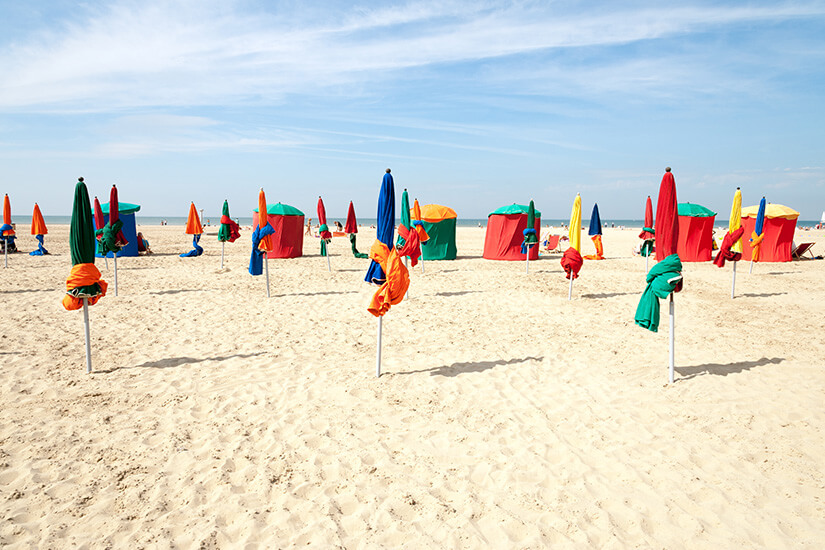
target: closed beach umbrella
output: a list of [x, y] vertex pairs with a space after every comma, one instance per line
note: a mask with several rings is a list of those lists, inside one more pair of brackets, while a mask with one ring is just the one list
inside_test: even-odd
[[655, 228], [656, 238], [656, 260], [660, 261], [666, 257], [677, 253], [677, 247], [679, 231], [678, 208], [676, 196], [675, 180], [669, 167], [661, 180], [659, 195], [657, 201]]
[[529, 252], [530, 248], [538, 243], [538, 236], [535, 227], [536, 216], [534, 202], [531, 198], [527, 212], [527, 225], [523, 232], [523, 242], [521, 247], [521, 251], [526, 257], [526, 272], [529, 273]]
[[97, 245], [97, 253], [104, 257], [105, 264], [108, 271], [108, 262], [106, 258], [106, 252], [105, 252], [101, 241], [102, 237], [102, 231], [105, 225], [105, 220], [99, 200], [97, 196], [95, 196], [94, 203], [94, 215], [95, 233]]
[[72, 310], [83, 309], [85, 330], [87, 372], [91, 372], [91, 358], [88, 311], [88, 305], [93, 305], [106, 294], [107, 283], [101, 279], [101, 274], [94, 264], [95, 250], [95, 242], [92, 212], [87, 189], [82, 177], [78, 180], [75, 190], [69, 237], [72, 266], [70, 274], [66, 281], [66, 294], [61, 302], [65, 309]]
[[726, 260], [733, 262], [731, 297], [732, 299], [735, 294], [736, 263], [741, 259], [742, 253], [742, 249], [741, 238], [745, 230], [741, 226], [741, 192], [738, 187], [733, 198], [731, 213], [729, 220], [729, 229], [724, 237], [714, 262], [720, 268], [724, 266]]
[[[393, 246], [393, 239], [395, 219], [394, 184], [390, 169], [387, 169], [382, 181], [378, 200], [377, 217], [377, 239], [382, 242], [389, 248]], [[375, 284], [382, 284], [385, 280], [385, 275], [379, 263], [373, 260], [370, 264], [365, 277], [365, 281]]]
[[[414, 232], [412, 224], [410, 204], [407, 189], [403, 190], [401, 204], [401, 219], [400, 224], [405, 228]], [[412, 265], [415, 266], [421, 254], [420, 246], [415, 248], [407, 247], [404, 248], [410, 253], [402, 256], [405, 258], [405, 266], [408, 258], [412, 259]], [[399, 233], [396, 246], [400, 249], [402, 247], [406, 244], [406, 238], [402, 235], [399, 227]]]
[[327, 257], [328, 270], [331, 271], [329, 256], [328, 245], [332, 239], [332, 234], [329, 230], [327, 223], [325, 208], [322, 198], [319, 196], [317, 207], [317, 212], [319, 220], [320, 254]]
[[424, 226], [422, 218], [422, 211], [417, 198], [415, 199], [412, 211], [412, 224], [419, 236], [419, 240], [422, 245], [429, 241], [429, 236]]
[[675, 181], [669, 166], [661, 181], [657, 203], [656, 218], [656, 254], [659, 261], [648, 273], [646, 277], [647, 286], [642, 295], [635, 314], [635, 323], [654, 332], [658, 332], [659, 318], [659, 298], [670, 297], [669, 307], [670, 323], [670, 349], [669, 382], [673, 383], [675, 365], [675, 309], [673, 293], [681, 290], [683, 285], [682, 264], [676, 251], [678, 232], [678, 211]]
[[750, 270], [752, 273], [753, 263], [759, 261], [761, 245], [764, 238], [764, 223], [766, 207], [766, 200], [764, 196], [760, 202], [755, 222], [755, 226], [749, 241], [749, 245], [752, 249], [752, 257], [750, 266]]
[[604, 259], [603, 253], [602, 234], [602, 225], [600, 219], [599, 209], [597, 204], [594, 205], [591, 215], [588, 234], [593, 242], [596, 249], [596, 254], [584, 256], [585, 259], [594, 260], [600, 260]]
[[8, 260], [8, 252], [11, 250], [16, 252], [16, 247], [14, 243], [15, 237], [15, 232], [12, 226], [10, 198], [7, 193], [4, 197], [3, 212], [3, 224], [0, 228], [0, 235], [2, 238], [4, 245], [5, 267], [8, 267], [7, 258]]
[[35, 203], [33, 213], [32, 219], [31, 234], [34, 235], [38, 242], [38, 249], [30, 252], [30, 256], [37, 256], [48, 255], [49, 253], [44, 247], [44, 237], [48, 232], [42, 213], [37, 203]]
[[220, 222], [220, 227], [218, 233], [218, 240], [222, 243], [221, 258], [221, 269], [223, 269], [224, 261], [224, 248], [227, 241], [231, 243], [240, 237], [239, 225], [235, 221], [231, 219], [229, 211], [228, 201], [226, 199], [223, 204]]
[[647, 268], [647, 262], [651, 254], [653, 253], [655, 237], [653, 211], [651, 198], [649, 195], [646, 200], [644, 220], [644, 226], [639, 236], [639, 238], [643, 240], [640, 250], [640, 254], [646, 258], [646, 270]]
[[110, 252], [113, 254], [114, 262], [114, 280], [115, 296], [118, 296], [117, 255], [128, 242], [122, 232], [123, 223], [119, 218], [119, 204], [117, 188], [114, 184], [110, 190], [109, 211], [109, 219], [103, 228], [94, 233], [98, 238], [98, 247], [105, 256]]
[[252, 234], [252, 241], [253, 245], [249, 265], [249, 273], [254, 276], [261, 275], [265, 270], [266, 274], [266, 281], [267, 297], [270, 297], [269, 277], [268, 268], [268, 260], [267, 255], [274, 247], [272, 240], [274, 229], [268, 220], [268, 209], [264, 190], [261, 188], [259, 192], [258, 205], [258, 221]]
[[345, 227], [345, 232], [348, 233], [349, 239], [351, 243], [352, 252], [354, 257], [360, 259], [365, 259], [369, 257], [369, 255], [365, 253], [361, 253], [357, 250], [356, 241], [356, 235], [358, 231], [356, 216], [353, 203], [350, 200]]
[[583, 259], [580, 253], [581, 243], [581, 198], [578, 193], [572, 206], [569, 230], [569, 241], [570, 245], [561, 258], [561, 264], [566, 274], [566, 278], [570, 279], [568, 300], [572, 300], [572, 288], [573, 280], [578, 277], [578, 274], [583, 264]]
[[203, 252], [203, 248], [198, 245], [199, 241], [203, 232], [202, 226], [194, 202], [191, 202], [184, 233], [193, 235], [193, 250], [180, 254], [180, 257], [191, 257], [200, 256]]

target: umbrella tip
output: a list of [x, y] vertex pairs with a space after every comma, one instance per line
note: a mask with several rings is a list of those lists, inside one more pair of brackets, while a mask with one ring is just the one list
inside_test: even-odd
[[78, 181], [80, 182], [84, 182], [84, 178], [82, 177], [78, 177]]
[[391, 170], [392, 169], [388, 168], [384, 171], [387, 173], [391, 173]]
[[667, 172], [671, 172], [671, 167], [666, 167], [665, 170]]

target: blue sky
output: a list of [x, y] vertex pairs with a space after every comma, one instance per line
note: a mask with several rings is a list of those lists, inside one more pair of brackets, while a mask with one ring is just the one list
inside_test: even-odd
[[727, 217], [735, 188], [741, 185], [744, 205], [756, 204], [761, 197], [799, 209], [803, 219], [820, 219], [825, 202], [825, 2], [599, 2], [571, 1], [295, 2], [185, 0], [156, 2], [139, 0], [95, 2], [42, 1], [0, 3], [0, 165], [4, 166], [1, 192], [10, 194], [16, 222], [26, 221], [36, 200], [46, 215], [69, 214], [75, 177], [82, 175], [104, 203], [111, 183], [117, 183], [122, 201], [141, 203], [145, 216], [186, 216], [190, 200], [214, 217], [227, 197], [233, 216], [249, 215], [263, 186], [269, 202], [286, 202], [313, 216], [318, 195], [323, 195], [330, 217], [344, 216], [350, 199], [361, 217], [373, 217], [384, 168], [392, 167], [398, 199], [404, 186], [423, 203], [448, 204], [464, 218], [480, 218], [502, 205], [534, 199], [546, 218], [567, 218], [576, 192], [581, 192], [586, 217], [598, 201], [603, 220], [642, 217], [645, 196], [656, 195], [664, 166], [673, 166], [680, 201], [698, 202]]

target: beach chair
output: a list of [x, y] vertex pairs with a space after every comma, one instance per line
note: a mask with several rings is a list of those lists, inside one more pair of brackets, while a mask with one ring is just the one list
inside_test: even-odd
[[[812, 250], [811, 250], [815, 243], [800, 243], [792, 252], [792, 259], [815, 259]], [[812, 257], [807, 258], [802, 255], [808, 251]]]
[[558, 252], [560, 236], [558, 235], [550, 235], [546, 237], [544, 251], [547, 252]]

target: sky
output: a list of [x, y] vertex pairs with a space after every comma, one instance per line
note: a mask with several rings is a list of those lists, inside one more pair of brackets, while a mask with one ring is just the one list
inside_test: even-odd
[[801, 219], [820, 219], [825, 202], [825, 1], [707, 2], [518, 1], [450, 0], [364, 3], [243, 0], [0, 2], [0, 193], [9, 193], [17, 224], [28, 220], [35, 201], [46, 215], [69, 215], [76, 177], [84, 176], [91, 193], [106, 203], [110, 186], [116, 182], [121, 201], [141, 204], [145, 216], [186, 216], [190, 201], [216, 218], [226, 198], [233, 216], [249, 216], [263, 187], [269, 203], [284, 202], [314, 217], [318, 195], [323, 197], [329, 217], [344, 217], [351, 199], [359, 216], [374, 217], [384, 168], [392, 168], [398, 205], [403, 188], [421, 202], [449, 205], [463, 218], [483, 218], [502, 205], [534, 201], [545, 218], [567, 219], [576, 193], [581, 193], [585, 219], [597, 201], [603, 219], [642, 219], [646, 196], [656, 197], [665, 166], [673, 167], [679, 201], [703, 204], [727, 219], [736, 186], [742, 189], [744, 206], [757, 204], [761, 197], [800, 210]]

